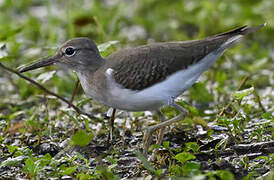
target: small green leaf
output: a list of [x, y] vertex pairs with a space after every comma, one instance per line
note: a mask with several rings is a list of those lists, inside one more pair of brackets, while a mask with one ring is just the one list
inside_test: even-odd
[[215, 78], [216, 76], [216, 81], [217, 81], [219, 86], [218, 87], [218, 88], [222, 88], [223, 87], [225, 82], [227, 78], [226, 72], [220, 70], [219, 71], [218, 70], [216, 74]]
[[162, 147], [158, 144], [152, 144], [149, 148], [149, 150], [158, 149]]
[[[255, 176], [255, 172], [253, 171], [251, 172], [250, 172], [241, 180], [246, 180], [255, 179], [253, 177]], [[273, 180], [272, 178], [271, 180]]]
[[140, 159], [144, 167], [149, 171], [153, 173], [157, 172], [156, 171], [152, 165], [151, 165], [147, 159], [142, 153], [138, 152], [136, 152], [137, 157]]
[[169, 149], [170, 147], [170, 142], [168, 141], [164, 141], [163, 144], [164, 148]]
[[262, 113], [262, 118], [270, 120], [274, 120], [274, 115], [273, 117], [272, 113], [268, 112], [263, 114]]
[[28, 158], [27, 160], [26, 158], [25, 164], [27, 167], [31, 167], [35, 166], [34, 161], [32, 159]]
[[40, 160], [40, 164], [42, 168], [51, 163], [52, 158], [50, 154], [48, 153], [44, 155]]
[[178, 164], [174, 164], [169, 167], [169, 172], [173, 173], [178, 175], [181, 174], [181, 168], [182, 170], [181, 166], [178, 165]]
[[18, 149], [20, 148], [16, 146], [7, 145], [8, 151], [11, 155], [13, 153]]
[[254, 159], [256, 160], [260, 160], [261, 159], [267, 161], [269, 158], [266, 156], [260, 156]]
[[23, 160], [27, 157], [25, 156], [17, 156], [19, 157], [11, 158], [10, 158], [4, 161], [0, 164], [0, 167], [11, 166], [15, 166], [19, 164], [21, 164], [22, 160]]
[[97, 179], [99, 179], [99, 176], [94, 174], [94, 175], [85, 174], [81, 173], [80, 173], [78, 174], [77, 175], [77, 179], [82, 180]]
[[187, 172], [191, 172], [196, 171], [200, 169], [200, 164], [193, 162], [188, 162], [184, 164], [182, 168], [183, 170], [183, 171]]
[[[199, 115], [199, 111], [194, 107], [190, 105], [183, 101], [179, 101], [181, 102], [175, 102], [177, 103], [183, 107], [184, 108], [188, 110], [192, 115], [197, 116]], [[192, 120], [191, 123], [193, 122]]]
[[112, 169], [107, 168], [104, 166], [97, 166], [96, 169], [97, 169], [96, 172], [97, 173], [102, 177], [99, 179], [109, 179], [114, 180], [118, 179], [111, 170]]
[[70, 167], [66, 168], [62, 174], [64, 175], [68, 175], [72, 174], [76, 171], [77, 167], [78, 166], [73, 166], [75, 167]]
[[233, 174], [231, 172], [224, 170], [220, 170], [216, 171], [216, 174], [220, 179], [225, 180], [234, 180], [235, 179]]
[[38, 171], [38, 168], [35, 163], [31, 158], [29, 158], [25, 160], [25, 166], [23, 166], [22, 171], [30, 174], [31, 177], [35, 177]]
[[108, 169], [112, 170], [113, 169], [118, 165], [116, 164], [112, 164], [108, 166]]
[[199, 151], [199, 145], [195, 142], [189, 142], [185, 144], [186, 148], [185, 146], [186, 151], [192, 150], [195, 154], [196, 153]]
[[218, 151], [218, 148], [219, 150], [222, 146], [224, 150], [226, 144], [228, 140], [226, 137], [225, 139], [221, 139], [216, 145], [214, 150], [217, 151]]
[[254, 91], [254, 87], [252, 87], [250, 88], [239, 91], [236, 91], [233, 96], [235, 98], [233, 99], [241, 100], [245, 97], [253, 93]]
[[206, 85], [208, 83], [204, 82], [199, 82], [197, 83], [196, 83], [189, 89], [190, 93], [192, 99], [198, 102], [209, 102], [213, 101], [213, 95], [209, 93], [208, 88], [207, 90]]
[[254, 62], [253, 64], [248, 67], [249, 72], [253, 72], [253, 73], [264, 68], [268, 61], [268, 58], [266, 57], [263, 58], [259, 59], [255, 61]]
[[192, 154], [188, 152], [183, 152], [178, 154], [173, 158], [184, 164], [186, 161], [197, 158]]
[[86, 162], [89, 160], [87, 159], [81, 154], [77, 152], [75, 152], [76, 156], [80, 159], [85, 161]]
[[158, 169], [158, 171], [157, 169], [155, 173], [156, 177], [160, 177], [163, 172], [163, 170], [162, 169]]
[[85, 146], [89, 143], [92, 138], [92, 136], [85, 132], [86, 131], [81, 130], [79, 131], [72, 136], [71, 141], [72, 139], [72, 144], [74, 145]]
[[112, 164], [118, 163], [117, 162], [118, 160], [112, 157], [108, 156], [107, 158], [106, 156], [106, 160]]

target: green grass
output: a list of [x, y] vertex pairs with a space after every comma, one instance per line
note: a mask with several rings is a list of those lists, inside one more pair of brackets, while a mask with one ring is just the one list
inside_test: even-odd
[[[118, 113], [116, 118], [114, 135], [115, 141], [111, 144], [106, 143], [109, 127], [108, 120], [104, 118], [108, 108], [93, 101], [79, 89], [74, 101], [83, 111], [95, 114], [96, 120], [77, 114], [74, 110], [54, 97], [48, 95], [31, 84], [15, 75], [0, 69], [0, 179], [11, 178], [46, 179], [51, 177], [60, 178], [67, 176], [80, 179], [112, 179], [144, 177], [181, 179], [182, 178], [191, 179], [201, 178], [216, 179], [246, 179], [266, 176], [265, 179], [273, 179], [273, 123], [273, 90], [274, 75], [273, 54], [274, 28], [274, 3], [269, 0], [255, 1], [241, 0], [223, 1], [219, 0], [191, 1], [142, 0], [138, 1], [100, 1], [68, 0], [52, 1], [31, 0], [17, 1], [0, 1], [0, 63], [14, 69], [38, 59], [52, 55], [60, 44], [73, 37], [89, 37], [99, 44], [102, 55], [106, 56], [119, 49], [155, 42], [196, 39], [222, 32], [241, 25], [257, 25], [267, 22], [267, 26], [255, 33], [244, 38], [242, 42], [225, 53], [209, 71], [204, 73], [202, 77], [190, 90], [184, 93], [183, 100], [179, 98], [178, 103], [191, 112], [187, 118], [169, 128], [161, 145], [152, 145], [149, 151], [158, 150], [154, 158], [148, 160], [140, 153], [142, 128], [147, 124], [158, 123], [147, 112], [130, 114]], [[77, 77], [74, 73], [55, 67], [49, 67], [24, 74], [67, 99], [71, 97]], [[171, 117], [176, 113], [171, 107], [162, 109], [166, 116]], [[248, 145], [253, 144], [255, 148], [240, 149], [242, 144]], [[72, 146], [72, 151], [62, 152]]]

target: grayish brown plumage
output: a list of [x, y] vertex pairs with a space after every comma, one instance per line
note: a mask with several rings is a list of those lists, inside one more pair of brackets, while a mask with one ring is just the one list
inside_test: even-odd
[[[244, 35], [251, 33], [264, 26], [266, 24], [254, 27], [248, 27], [244, 26], [228, 32], [213, 36], [200, 40], [158, 43], [127, 49], [123, 49], [112, 54], [105, 59], [101, 57], [97, 47], [94, 42], [87, 38], [75, 38], [64, 43], [54, 56], [34, 64], [21, 70], [23, 72], [45, 66], [54, 64], [58, 64], [70, 69], [75, 70], [79, 78], [84, 91], [94, 99], [104, 104], [114, 108], [131, 111], [154, 110], [160, 115], [161, 123], [150, 127], [145, 130], [144, 139], [144, 152], [147, 153], [151, 138], [151, 134], [156, 130], [164, 127], [185, 117], [186, 111], [182, 108], [174, 103], [174, 99], [190, 87], [198, 78], [202, 73], [208, 69], [222, 54], [226, 48], [230, 46]], [[164, 117], [160, 112], [160, 107], [169, 105], [182, 112], [177, 116], [164, 122]], [[162, 138], [163, 130], [158, 137]]]
[[189, 66], [198, 62], [204, 57], [211, 52], [215, 50], [221, 46], [224, 42], [233, 36], [237, 34], [243, 35], [247, 33], [245, 25], [232, 31], [211, 37], [202, 40], [198, 40], [178, 42], [157, 43], [143, 46], [135, 48], [125, 49], [119, 51], [110, 55], [107, 59], [109, 62], [108, 67], [115, 69], [114, 77], [117, 83], [121, 84], [125, 88], [135, 90], [141, 90], [161, 81], [165, 80], [168, 76], [180, 70], [185, 69]]
[[244, 35], [257, 29], [258, 28], [250, 29], [244, 26], [234, 30], [204, 39], [198, 40], [176, 42], [156, 43], [135, 48], [123, 49], [112, 54], [106, 58], [108, 61], [108, 68], [111, 68], [115, 70], [114, 75], [115, 80], [125, 88], [135, 90], [141, 90], [164, 80], [170, 75], [180, 70], [185, 69], [189, 66], [198, 62], [209, 53], [217, 49], [222, 44], [230, 38], [239, 34]]

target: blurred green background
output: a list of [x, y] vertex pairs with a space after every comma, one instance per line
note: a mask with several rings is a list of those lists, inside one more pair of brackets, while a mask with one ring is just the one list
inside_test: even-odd
[[[267, 23], [266, 27], [244, 38], [242, 42], [227, 51], [209, 71], [205, 72], [198, 82], [184, 94], [184, 99], [195, 108], [191, 109], [190, 117], [186, 118], [192, 128], [196, 124], [204, 124], [211, 122], [227, 127], [231, 131], [226, 131], [226, 135], [230, 137], [234, 136], [238, 143], [243, 141], [260, 142], [273, 140], [274, 82], [274, 0], [268, 0], [146, 0], [21, 0], [0, 0], [0, 62], [13, 69], [53, 54], [60, 45], [67, 40], [74, 37], [88, 37], [95, 41], [97, 45], [113, 41], [120, 41], [101, 53], [104, 57], [121, 48], [132, 47], [155, 42], [174, 41], [179, 41], [202, 38], [229, 30], [236, 27], [245, 25], [252, 26]], [[68, 110], [64, 104], [50, 96], [41, 96], [42, 91], [14, 74], [8, 73], [0, 68], [0, 137], [1, 147], [7, 148], [3, 160], [14, 156], [14, 152], [9, 150], [18, 148], [9, 145], [15, 138], [11, 132], [17, 131], [23, 134], [22, 142], [19, 147], [35, 150], [23, 141], [30, 131], [29, 135], [47, 138], [55, 134], [54, 141], [59, 143], [73, 134], [83, 120]], [[64, 69], [53, 67], [48, 67], [23, 74], [38, 81], [46, 87], [67, 99], [71, 96], [77, 78], [75, 74]], [[97, 131], [88, 127], [94, 125], [92, 120], [85, 119], [87, 130], [90, 134], [108, 134], [108, 122], [98, 115], [102, 122]], [[82, 171], [84, 165], [74, 164], [76, 160], [71, 158], [70, 162], [62, 167], [66, 167], [71, 174], [76, 174], [71, 167], [85, 174], [93, 174], [94, 168], [91, 172]], [[86, 96], [79, 92], [74, 102], [87, 112], [91, 108], [84, 108], [83, 104], [91, 103]], [[163, 166], [162, 169], [169, 169], [170, 174], [184, 176], [193, 171], [180, 171], [181, 164], [174, 164], [176, 168]], [[245, 159], [240, 161], [236, 159], [235, 164], [239, 167], [249, 168], [249, 172], [258, 165]], [[24, 158], [28, 157], [25, 164], [30, 166], [31, 159], [39, 165], [40, 154], [31, 153], [27, 155], [22, 151]], [[221, 117], [217, 115], [234, 99], [231, 111], [238, 114], [228, 113]], [[92, 110], [94, 114], [105, 114], [107, 108], [96, 104]], [[248, 123], [255, 123], [259, 119], [265, 123], [261, 126], [252, 124], [258, 129], [249, 129]], [[24, 123], [23, 127], [13, 130], [12, 121], [20, 121]], [[131, 128], [139, 133], [141, 128], [135, 121], [131, 121]], [[133, 118], [145, 121], [150, 119], [137, 112]], [[249, 89], [245, 92], [237, 92], [238, 87], [245, 78], [248, 78], [246, 82], [240, 89]], [[166, 116], [173, 116], [175, 112], [167, 107], [164, 111]], [[67, 123], [71, 126], [64, 126], [62, 130], [55, 126], [57, 122]], [[40, 171], [30, 173], [32, 169], [24, 171], [31, 177], [35, 177]], [[62, 177], [62, 171], [53, 166], [56, 171], [55, 177]], [[212, 140], [211, 133], [217, 133], [207, 128], [208, 139]], [[208, 171], [207, 177], [213, 178], [214, 173]], [[173, 163], [175, 153], [168, 157]], [[268, 114], [264, 114], [263, 108], [257, 104], [260, 102]], [[231, 177], [225, 175], [220, 179], [228, 179]], [[239, 96], [248, 97], [244, 102]], [[273, 154], [271, 159], [264, 164], [273, 162]], [[122, 131], [123, 128], [119, 127], [117, 131]], [[244, 139], [248, 134], [250, 139]], [[21, 171], [20, 167], [14, 171]], [[101, 174], [95, 177], [102, 178]], [[165, 146], [170, 146], [168, 141]], [[190, 129], [196, 132], [196, 128]], [[42, 168], [41, 172], [47, 171]], [[186, 129], [181, 128], [181, 132]], [[39, 157], [37, 160], [33, 156]], [[21, 159], [20, 164], [24, 164]], [[254, 175], [252, 171], [250, 177]], [[22, 177], [26, 177], [23, 172]], [[178, 172], [174, 173], [177, 168]]]
[[[267, 22], [267, 27], [248, 37], [238, 46], [226, 54], [230, 59], [236, 69], [227, 68], [226, 75], [230, 79], [235, 75], [234, 79], [240, 78], [234, 70], [239, 71], [244, 70], [243, 74], [255, 73], [265, 68], [273, 70], [274, 15], [274, 3], [270, 0], [233, 0], [229, 1], [213, 0], [197, 1], [199, 0], [174, 0], [170, 1], [162, 0], [81, 0], [77, 1], [69, 0], [60, 0], [56, 1], [50, 0], [45, 1], [39, 0], [25, 0], [17, 1], [8, 0], [0, 2], [0, 41], [2, 45], [6, 43], [6, 49], [2, 47], [2, 55], [0, 60], [11, 67], [16, 68], [21, 65], [25, 64], [46, 56], [53, 54], [58, 46], [70, 38], [83, 36], [91, 38], [98, 44], [114, 40], [121, 42], [102, 54], [105, 56], [117, 49], [162, 41], [171, 41], [197, 39], [225, 31], [238, 26], [247, 25], [256, 25]], [[59, 79], [54, 76], [52, 81], [47, 83], [51, 86], [55, 86], [60, 94], [67, 95], [71, 94], [73, 87], [71, 84], [71, 74], [58, 73], [64, 77]], [[36, 92], [36, 90], [28, 87], [26, 83], [19, 79], [15, 78], [13, 82], [19, 86], [19, 90], [23, 99]], [[30, 72], [32, 77], [38, 77], [43, 70]], [[261, 83], [268, 83], [268, 77], [261, 76], [265, 80]], [[222, 57], [223, 60], [219, 60], [220, 65], [224, 62], [225, 57]], [[222, 73], [217, 70], [213, 73], [218, 73], [223, 77]], [[214, 67], [221, 67], [218, 64]]]

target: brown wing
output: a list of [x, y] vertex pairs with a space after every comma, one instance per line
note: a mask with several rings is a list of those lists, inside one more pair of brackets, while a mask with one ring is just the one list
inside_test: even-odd
[[141, 90], [162, 81], [170, 75], [180, 70], [185, 69], [189, 66], [198, 62], [205, 56], [219, 47], [228, 39], [233, 36], [240, 34], [247, 34], [257, 27], [250, 28], [246, 28], [245, 26], [236, 29], [229, 32], [213, 36], [206, 39], [200, 40], [177, 42], [157, 43], [149, 45], [141, 46], [136, 48], [124, 49], [112, 54], [107, 58], [108, 62], [108, 68], [114, 69], [114, 78], [116, 82], [125, 88], [135, 90]]

